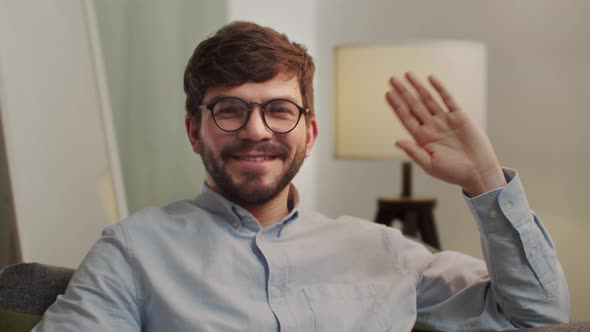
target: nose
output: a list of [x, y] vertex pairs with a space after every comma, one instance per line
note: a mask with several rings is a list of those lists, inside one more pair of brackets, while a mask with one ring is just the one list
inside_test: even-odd
[[246, 124], [243, 128], [238, 131], [238, 137], [242, 139], [254, 141], [260, 141], [270, 139], [274, 133], [265, 125], [260, 106], [261, 105], [252, 105], [253, 109], [248, 120]]

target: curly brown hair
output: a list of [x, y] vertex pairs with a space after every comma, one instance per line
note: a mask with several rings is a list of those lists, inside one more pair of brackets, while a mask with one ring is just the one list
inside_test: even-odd
[[285, 34], [281, 34], [270, 28], [261, 26], [251, 22], [235, 21], [224, 26], [213, 35], [203, 41], [197, 46], [188, 62], [184, 75], [184, 88], [186, 95], [186, 111], [193, 115], [200, 122], [198, 107], [202, 102], [207, 89], [220, 86], [229, 87], [238, 86], [247, 82], [265, 82], [275, 77], [278, 73], [286, 71], [297, 75], [303, 102], [302, 106], [313, 111], [313, 77], [315, 69], [312, 57], [307, 53], [307, 49], [302, 45], [290, 41]]

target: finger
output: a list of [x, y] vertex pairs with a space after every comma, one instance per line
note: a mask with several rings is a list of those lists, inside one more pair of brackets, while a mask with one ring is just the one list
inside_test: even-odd
[[392, 85], [396, 91], [402, 98], [410, 110], [421, 124], [424, 124], [430, 122], [431, 115], [422, 102], [411, 93], [400, 80], [393, 76], [389, 79]]
[[431, 84], [435, 89], [441, 97], [446, 106], [450, 112], [454, 112], [460, 110], [460, 108], [451, 95], [444, 86], [442, 82], [432, 74], [428, 78]]
[[414, 142], [406, 140], [398, 140], [395, 144], [405, 152], [408, 156], [428, 173], [430, 173], [431, 165], [431, 158], [429, 153], [424, 149]]
[[407, 72], [405, 75], [406, 78], [414, 88], [416, 90], [422, 101], [431, 114], [434, 115], [444, 113], [444, 111], [439, 104], [425, 86], [425, 85], [420, 82], [413, 73]]
[[420, 124], [416, 118], [411, 113], [399, 95], [393, 90], [391, 90], [386, 93], [386, 98], [388, 102], [397, 116], [404, 126], [410, 133], [414, 133], [420, 126]]

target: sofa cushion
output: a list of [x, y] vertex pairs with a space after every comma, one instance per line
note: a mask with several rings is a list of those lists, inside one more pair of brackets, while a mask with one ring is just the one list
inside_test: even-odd
[[34, 326], [41, 320], [42, 316], [38, 315], [27, 314], [18, 312], [3, 310], [0, 309], [0, 332], [26, 332], [31, 331]]

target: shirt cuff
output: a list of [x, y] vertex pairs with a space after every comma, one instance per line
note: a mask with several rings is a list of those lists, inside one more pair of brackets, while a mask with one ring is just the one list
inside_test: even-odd
[[519, 175], [514, 169], [503, 168], [504, 175], [508, 184], [505, 187], [496, 189], [471, 198], [464, 195], [464, 199], [475, 219], [480, 232], [485, 233], [504, 231], [508, 228], [519, 228], [532, 219], [532, 216]]

